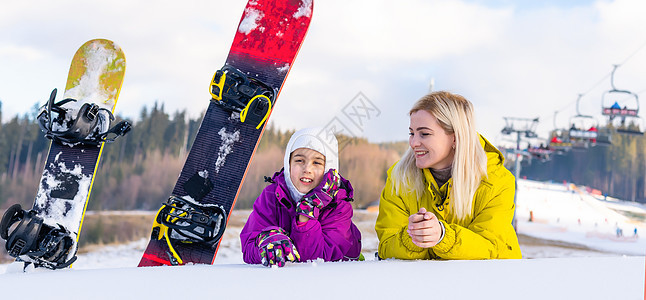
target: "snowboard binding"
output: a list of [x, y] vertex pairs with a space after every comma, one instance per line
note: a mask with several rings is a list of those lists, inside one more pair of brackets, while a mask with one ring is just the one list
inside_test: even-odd
[[110, 128], [111, 122], [115, 120], [113, 114], [108, 110], [93, 103], [84, 103], [78, 110], [76, 116], [73, 115], [74, 111], [70, 108], [64, 106], [71, 106], [75, 99], [67, 98], [56, 103], [54, 101], [58, 89], [54, 89], [50, 95], [48, 102], [40, 108], [38, 119], [39, 125], [46, 137], [60, 143], [66, 143], [73, 144], [80, 143], [88, 145], [98, 145], [104, 142], [113, 142], [117, 137], [125, 135], [131, 130], [131, 124], [126, 121], [122, 121]]
[[175, 250], [174, 243], [199, 243], [213, 247], [220, 239], [224, 233], [227, 217], [226, 211], [220, 205], [206, 204], [200, 204], [180, 197], [172, 196], [162, 206], [157, 215], [153, 227], [152, 239], [160, 240], [164, 237], [170, 250], [169, 258], [172, 265], [183, 264], [182, 260]]
[[248, 123], [259, 129], [269, 116], [275, 96], [275, 91], [268, 85], [257, 79], [248, 77], [236, 68], [226, 65], [220, 70], [216, 71], [210, 85], [210, 91], [213, 101], [223, 107], [225, 110], [239, 113], [241, 122]]
[[6, 240], [6, 249], [9, 255], [25, 262], [32, 263], [37, 267], [45, 267], [51, 269], [59, 269], [68, 267], [77, 259], [76, 254], [76, 248], [71, 233], [59, 224], [57, 228], [43, 223], [43, 218], [39, 217], [34, 210], [27, 211], [23, 210], [19, 204], [15, 204], [6, 211], [0, 223], [0, 237]]

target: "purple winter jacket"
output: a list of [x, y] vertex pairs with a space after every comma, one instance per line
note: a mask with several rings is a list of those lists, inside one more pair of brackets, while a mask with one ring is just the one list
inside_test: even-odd
[[268, 227], [275, 226], [283, 228], [288, 234], [300, 255], [300, 261], [307, 261], [322, 258], [326, 261], [355, 260], [359, 258], [361, 249], [361, 234], [357, 228], [352, 222], [353, 210], [351, 204], [345, 199], [352, 195], [352, 189], [350, 184], [346, 184], [348, 191], [341, 187], [335, 198], [325, 207], [321, 209], [318, 220], [312, 219], [299, 225], [297, 221], [298, 217], [295, 211], [295, 204], [289, 195], [285, 180], [283, 170], [273, 175], [273, 182], [264, 189], [253, 205], [253, 210], [240, 235], [244, 262], [251, 264], [261, 264], [261, 259], [256, 239], [259, 233]]

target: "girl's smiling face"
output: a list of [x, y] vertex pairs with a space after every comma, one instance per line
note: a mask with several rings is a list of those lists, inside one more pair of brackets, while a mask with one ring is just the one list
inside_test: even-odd
[[324, 175], [325, 167], [325, 156], [314, 150], [306, 148], [298, 148], [291, 153], [290, 160], [290, 179], [299, 192], [305, 194], [320, 184]]

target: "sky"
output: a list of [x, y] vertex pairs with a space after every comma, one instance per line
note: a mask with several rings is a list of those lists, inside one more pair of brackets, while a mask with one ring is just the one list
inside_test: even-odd
[[[620, 64], [615, 74], [615, 87], [646, 96], [646, 2], [639, 0], [555, 1], [467, 0], [319, 0], [314, 2], [314, 11], [308, 34], [296, 59], [269, 121], [280, 129], [296, 129], [342, 122], [352, 136], [363, 137], [375, 142], [407, 140], [409, 120], [406, 111], [431, 88], [463, 95], [475, 105], [478, 130], [491, 140], [500, 143], [507, 139], [499, 133], [505, 125], [504, 117], [539, 118], [537, 133], [545, 138], [551, 129], [567, 127], [577, 112], [577, 96], [582, 93], [578, 113], [595, 116], [599, 124], [606, 124], [600, 113], [602, 94], [611, 88], [609, 76], [614, 64]], [[71, 59], [77, 48], [89, 39], [108, 38], [120, 45], [126, 54], [127, 69], [115, 114], [137, 120], [143, 106], [162, 104], [168, 113], [185, 110], [194, 119], [208, 106], [207, 82], [224, 63], [246, 1], [155, 1], [129, 0], [97, 1], [67, 0], [53, 2], [41, 0], [10, 1], [0, 0], [0, 94], [3, 122], [16, 115], [23, 115], [45, 102], [53, 88], [63, 89]], [[357, 101], [370, 106], [370, 112], [360, 124], [352, 124], [347, 118], [348, 107], [354, 107]]]

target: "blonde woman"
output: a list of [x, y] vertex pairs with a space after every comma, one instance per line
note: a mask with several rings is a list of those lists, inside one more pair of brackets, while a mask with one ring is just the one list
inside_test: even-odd
[[381, 195], [379, 213], [375, 227], [379, 240], [379, 258], [418, 259], [488, 259], [521, 258], [521, 252], [513, 225], [515, 182], [514, 176], [503, 166], [503, 154], [475, 131], [473, 105], [462, 96], [441, 91], [426, 95], [416, 102], [410, 111], [409, 148], [402, 158], [389, 169], [387, 181]]

